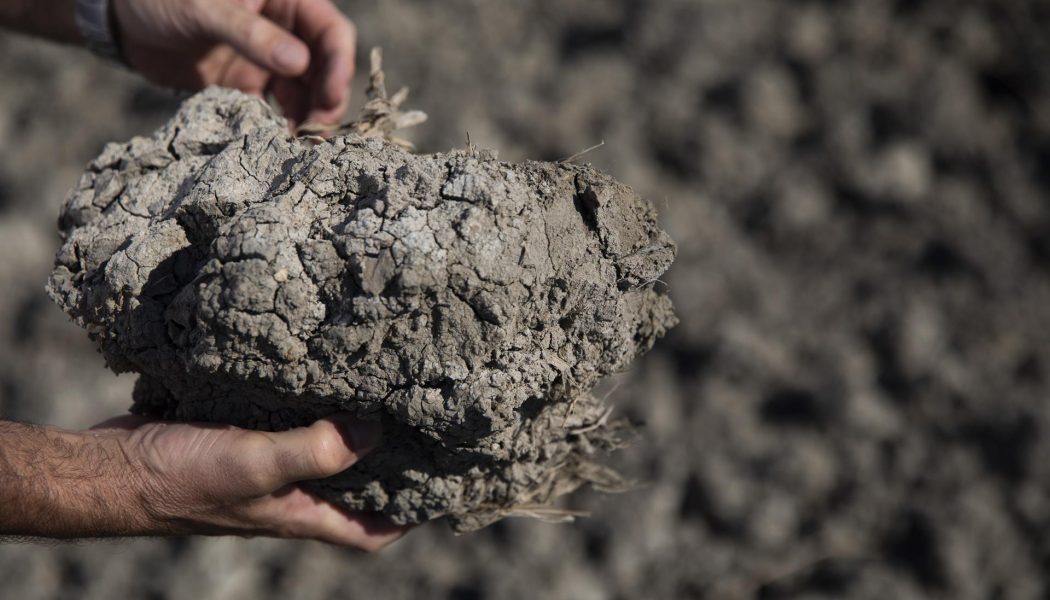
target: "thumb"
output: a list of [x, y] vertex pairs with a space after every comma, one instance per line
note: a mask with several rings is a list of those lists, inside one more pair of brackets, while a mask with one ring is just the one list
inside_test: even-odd
[[266, 434], [273, 444], [271, 448], [275, 479], [273, 488], [300, 481], [323, 478], [337, 474], [349, 468], [361, 457], [377, 446], [381, 436], [380, 425], [376, 422], [365, 421], [346, 414], [341, 414], [322, 419], [310, 426], [293, 429], [283, 432]]
[[281, 76], [300, 76], [308, 69], [311, 55], [306, 44], [288, 31], [239, 3], [230, 1], [215, 1], [204, 4], [205, 8], [198, 18], [204, 34], [220, 42], [228, 44], [258, 66]]

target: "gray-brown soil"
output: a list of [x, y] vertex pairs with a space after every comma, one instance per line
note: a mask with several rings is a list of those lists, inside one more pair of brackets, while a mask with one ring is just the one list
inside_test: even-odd
[[622, 370], [675, 322], [667, 294], [653, 289], [674, 258], [674, 245], [656, 223], [654, 209], [631, 190], [589, 167], [560, 163], [507, 164], [473, 148], [448, 154], [414, 155], [380, 137], [337, 136], [327, 141], [291, 137], [286, 122], [262, 101], [236, 91], [212, 88], [187, 100], [170, 122], [151, 136], [108, 145], [80, 179], [59, 218], [64, 238], [48, 288], [53, 299], [96, 340], [113, 371], [142, 373], [134, 392], [134, 412], [165, 419], [217, 422], [255, 429], [285, 430], [341, 410], [383, 421], [383, 446], [345, 473], [308, 487], [350, 509], [381, 512], [402, 525], [448, 516], [456, 532], [474, 530], [506, 515], [553, 512], [552, 500], [586, 482], [614, 488], [617, 477], [591, 460], [592, 454], [619, 446], [625, 426], [590, 392], [602, 377]]
[[[670, 598], [1032, 599], [1050, 590], [1050, 345], [1050, 87], [1047, 2], [1039, 0], [808, 1], [758, 0], [540, 0], [528, 2], [386, 0], [342, 3], [357, 19], [363, 48], [382, 43], [398, 80], [413, 83], [413, 104], [432, 118], [412, 139], [426, 153], [464, 146], [465, 136], [511, 160], [563, 158], [605, 139], [606, 145], [584, 157], [653, 201], [680, 251], [666, 279], [681, 323], [623, 377], [608, 401], [645, 426], [644, 440], [613, 456], [616, 470], [651, 484], [627, 495], [576, 493], [565, 506], [593, 514], [566, 527], [510, 518], [472, 535], [455, 537], [444, 527], [425, 526], [375, 558], [316, 545], [258, 540], [140, 540], [108, 548], [0, 546], [0, 594], [23, 598], [359, 598], [530, 599]], [[85, 337], [41, 290], [58, 243], [53, 221], [65, 193], [106, 142], [151, 132], [174, 112], [178, 101], [86, 58], [8, 37], [0, 40], [0, 279], [0, 412], [77, 427], [128, 408], [134, 378], [110, 376]]]

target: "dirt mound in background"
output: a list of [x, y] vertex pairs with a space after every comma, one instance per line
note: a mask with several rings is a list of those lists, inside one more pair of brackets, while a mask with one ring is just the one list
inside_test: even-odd
[[619, 478], [589, 460], [595, 452], [619, 446], [622, 427], [589, 392], [603, 375], [622, 370], [675, 322], [669, 298], [653, 286], [674, 259], [675, 246], [656, 224], [654, 210], [631, 190], [590, 168], [562, 163], [507, 164], [476, 150], [418, 157], [381, 138], [339, 137], [320, 143], [289, 136], [285, 122], [263, 102], [233, 90], [211, 89], [188, 100], [174, 118], [151, 137], [108, 146], [83, 175], [59, 221], [65, 240], [49, 285], [51, 296], [98, 342], [112, 369], [142, 373], [135, 390], [135, 412], [170, 419], [219, 422], [272, 431], [303, 425], [339, 410], [383, 419], [385, 445], [341, 476], [311, 486], [322, 495], [353, 509], [381, 511], [399, 523], [417, 523], [448, 515], [456, 531], [474, 530], [508, 514], [547, 514], [552, 499], [586, 482], [615, 487]]
[[[646, 423], [645, 442], [613, 456], [610, 464], [651, 484], [624, 495], [572, 494], [565, 505], [593, 515], [566, 528], [511, 518], [459, 539], [446, 526], [421, 527], [374, 559], [311, 543], [209, 539], [133, 540], [116, 547], [0, 545], [0, 579], [10, 597], [303, 598], [343, 597], [480, 599], [595, 598], [1039, 598], [1050, 588], [1050, 403], [1050, 203], [1050, 84], [1047, 4], [1031, 0], [810, 2], [694, 0], [566, 0], [510, 3], [451, 0], [444, 2], [340, 2], [357, 22], [364, 48], [380, 41], [432, 120], [410, 139], [427, 152], [447, 149], [469, 137], [511, 159], [559, 159], [605, 139], [607, 145], [585, 157], [655, 202], [680, 252], [665, 279], [682, 323], [617, 381], [617, 412]], [[88, 339], [47, 299], [40, 284], [51, 270], [53, 222], [63, 194], [105, 142], [155, 130], [178, 108], [175, 98], [82, 53], [0, 36], [0, 203], [0, 253], [0, 408], [5, 416], [82, 428], [125, 407], [131, 382], [103, 371]]]

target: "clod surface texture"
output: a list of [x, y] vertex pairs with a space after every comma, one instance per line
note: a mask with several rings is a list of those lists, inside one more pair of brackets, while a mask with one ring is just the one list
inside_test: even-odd
[[231, 90], [212, 88], [186, 101], [174, 118], [151, 137], [110, 145], [88, 166], [59, 219], [64, 240], [47, 291], [98, 344], [112, 370], [141, 373], [134, 392], [134, 412], [168, 419], [212, 421], [271, 431], [300, 426], [340, 410], [383, 421], [383, 446], [346, 473], [311, 485], [311, 490], [350, 509], [380, 511], [402, 525], [446, 516], [456, 531], [471, 531], [507, 515], [544, 516], [554, 498], [585, 483], [614, 488], [623, 481], [592, 458], [621, 444], [629, 432], [591, 391], [603, 376], [623, 369], [675, 323], [670, 301], [657, 280], [673, 261], [676, 246], [657, 225], [652, 207], [628, 188], [589, 167], [562, 163], [507, 164], [477, 149], [425, 156], [411, 154], [384, 140], [345, 136], [319, 143], [289, 136], [286, 125], [265, 103]]

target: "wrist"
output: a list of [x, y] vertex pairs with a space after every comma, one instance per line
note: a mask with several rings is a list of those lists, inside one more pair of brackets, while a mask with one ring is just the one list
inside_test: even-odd
[[179, 510], [178, 490], [174, 490], [167, 477], [152, 466], [141, 439], [141, 433], [135, 430], [98, 433], [88, 432], [84, 434], [94, 438], [107, 455], [119, 455], [120, 474], [101, 485], [113, 487], [117, 496], [115, 515], [123, 521], [128, 530], [117, 535], [169, 535], [189, 533], [189, 528], [185, 526], [185, 519]]
[[148, 485], [137, 462], [128, 452], [122, 434], [104, 434], [93, 432], [73, 432], [57, 430], [53, 433], [58, 439], [58, 443], [72, 449], [76, 458], [67, 462], [68, 468], [59, 467], [53, 470], [50, 484], [53, 489], [54, 508], [59, 526], [55, 537], [107, 537], [152, 534], [157, 527], [148, 510]]

